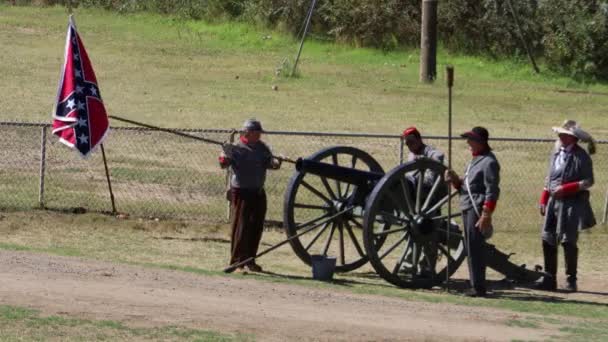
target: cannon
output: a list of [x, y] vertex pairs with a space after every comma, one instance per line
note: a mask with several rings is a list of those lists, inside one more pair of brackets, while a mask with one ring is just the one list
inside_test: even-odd
[[[322, 150], [296, 162], [296, 170], [289, 181], [284, 200], [284, 229], [294, 252], [305, 264], [312, 265], [312, 255], [323, 255], [337, 257], [336, 272], [348, 272], [359, 268], [369, 262], [379, 276], [397, 286], [407, 288], [428, 288], [439, 284], [456, 271], [466, 256], [464, 234], [453, 219], [462, 214], [456, 210], [448, 217], [446, 209], [449, 201], [457, 194], [456, 190], [450, 193], [443, 177], [446, 168], [442, 163], [426, 158], [422, 158], [398, 165], [386, 174], [381, 166], [368, 152], [349, 146], [334, 146]], [[520, 282], [532, 282], [544, 275], [538, 267], [533, 270], [514, 264], [508, 260], [510, 255], [501, 252], [493, 245], [487, 244], [488, 266], [503, 274], [509, 279]]]

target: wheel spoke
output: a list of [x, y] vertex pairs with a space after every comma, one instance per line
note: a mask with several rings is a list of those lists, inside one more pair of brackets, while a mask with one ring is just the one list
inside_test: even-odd
[[[339, 197], [342, 197], [341, 185], [340, 181], [336, 180], [335, 179], [337, 189], [337, 193]], [[333, 163], [335, 166], [339, 166], [337, 153], [331, 154]]]
[[399, 232], [408, 232], [407, 227], [402, 227], [393, 229], [385, 230], [378, 233], [373, 233], [374, 237], [385, 236], [386, 236]]
[[328, 204], [332, 204], [332, 201], [323, 194], [318, 190], [308, 183], [306, 181], [302, 180], [301, 183], [302, 185], [314, 194], [316, 195]]
[[333, 238], [333, 234], [335, 230], [335, 222], [332, 222], [331, 228], [326, 241], [325, 244], [322, 255], [324, 255], [326, 256], [330, 246], [332, 238]]
[[363, 225], [354, 218], [350, 218], [349, 220], [355, 224], [358, 228], [363, 229]]
[[424, 203], [421, 209], [421, 211], [425, 211], [430, 203], [431, 199], [433, 198], [435, 193], [439, 187], [439, 184], [441, 184], [441, 177], [439, 176], [437, 176], [435, 181], [431, 189], [428, 194]]
[[311, 209], [324, 210], [328, 210], [328, 207], [316, 205], [300, 203], [294, 203], [293, 207], [296, 208]]
[[449, 216], [446, 214], [447, 215], [442, 215], [429, 218], [431, 219], [429, 220], [443, 220], [450, 219], [462, 216], [462, 212], [456, 212], [458, 213], [453, 213], [453, 214]]
[[357, 251], [361, 257], [365, 257], [365, 254], [358, 241], [353, 231], [352, 232], [352, 228], [348, 222], [349, 221], [344, 221], [344, 224], [347, 232]]
[[412, 264], [413, 271], [412, 276], [415, 277], [417, 272], [418, 272], [418, 265], [420, 260], [421, 250], [420, 252], [421, 246], [418, 244], [414, 243], [412, 249], [413, 249]]
[[385, 216], [392, 220], [394, 222], [389, 222], [392, 224], [400, 224], [405, 225], [410, 223], [410, 219], [406, 217], [398, 217], [392, 214], [385, 211], [380, 211], [378, 214], [382, 216]]
[[422, 190], [424, 179], [424, 175], [426, 171], [426, 169], [421, 169], [418, 175], [418, 180], [416, 194], [416, 213], [419, 213], [421, 209], [422, 203]]
[[339, 240], [340, 256], [340, 260], [343, 266], [344, 264], [345, 266], [345, 253], [344, 234], [344, 227], [342, 222], [338, 222], [338, 227], [337, 227], [339, 235]]
[[316, 242], [321, 235], [327, 228], [330, 222], [325, 222], [323, 226], [316, 234], [313, 238], [307, 245], [304, 249], [307, 251], [309, 250], [312, 245]]
[[379, 257], [380, 260], [384, 259], [387, 255], [391, 253], [398, 245], [406, 239], [407, 235], [408, 234], [405, 234], [400, 238], [380, 256]]
[[403, 177], [402, 176], [399, 180], [405, 199], [405, 200], [407, 207], [408, 213], [410, 214], [414, 213], [413, 206], [412, 202], [410, 198], [409, 186], [405, 182]]
[[323, 184], [331, 198], [335, 200], [338, 199], [335, 194], [333, 190], [330, 186], [326, 178], [327, 177], [320, 177]]
[[427, 215], [430, 213], [434, 212], [444, 205], [445, 203], [459, 193], [456, 190], [451, 193], [452, 194], [447, 195], [436, 203], [436, 204], [425, 212], [424, 214]]
[[456, 261], [444, 247], [439, 244], [437, 244], [438, 249], [448, 258], [448, 262], [452, 264], [456, 262]]
[[[358, 160], [356, 155], [353, 155], [351, 161], [351, 168], [354, 169], [356, 169], [355, 168], [357, 161]], [[347, 186], [344, 195], [345, 197], [348, 196], [350, 189], [351, 184], [347, 184]]]
[[411, 240], [412, 239], [408, 240], [406, 247], [405, 246], [404, 250], [397, 263], [396, 263], [392, 273], [395, 274], [397, 274], [401, 268], [410, 249], [411, 249], [413, 241]]

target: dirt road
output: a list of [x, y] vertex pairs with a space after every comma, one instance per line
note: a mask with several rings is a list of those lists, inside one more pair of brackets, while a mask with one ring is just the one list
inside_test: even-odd
[[41, 310], [43, 314], [60, 315], [90, 319], [105, 319], [121, 321], [130, 326], [149, 326], [176, 325], [225, 332], [239, 332], [254, 335], [258, 341], [313, 340], [330, 341], [341, 340], [346, 341], [441, 340], [448, 338], [461, 341], [542, 340], [555, 333], [554, 329], [509, 327], [504, 323], [515, 317], [515, 313], [493, 309], [408, 301], [380, 296], [353, 294], [342, 291], [318, 289], [295, 285], [273, 283], [244, 278], [199, 275], [183, 272], [121, 265], [82, 259], [24, 252], [0, 251], [0, 303], [7, 305], [22, 306]]

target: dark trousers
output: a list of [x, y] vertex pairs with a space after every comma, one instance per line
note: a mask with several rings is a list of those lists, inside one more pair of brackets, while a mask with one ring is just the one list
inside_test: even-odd
[[243, 189], [233, 188], [231, 191], [231, 220], [232, 218], [231, 226], [232, 230], [231, 237], [231, 256], [230, 265], [239, 262], [256, 255], [257, 253], [263, 230], [263, 226], [267, 208], [267, 201], [264, 189]]
[[472, 287], [477, 291], [486, 291], [486, 257], [485, 238], [475, 225], [479, 219], [473, 208], [463, 211], [463, 221], [466, 238], [466, 246], [467, 250], [470, 281]]
[[[576, 243], [566, 242], [562, 244], [564, 252], [565, 268], [565, 272], [568, 277], [568, 281], [575, 283], [577, 279], [578, 248]], [[551, 280], [545, 280], [555, 282], [558, 264], [558, 246], [554, 246], [543, 240], [542, 244], [543, 250], [545, 271], [553, 277]]]

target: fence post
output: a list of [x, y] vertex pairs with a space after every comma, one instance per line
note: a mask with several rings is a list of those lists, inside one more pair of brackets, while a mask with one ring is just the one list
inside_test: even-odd
[[39, 201], [38, 199], [39, 208], [44, 208], [44, 194], [45, 176], [46, 144], [47, 127], [44, 125], [41, 129], [41, 151], [40, 158], [39, 181]]
[[606, 192], [605, 199], [604, 208], [602, 224], [606, 224], [608, 217], [608, 189]]

